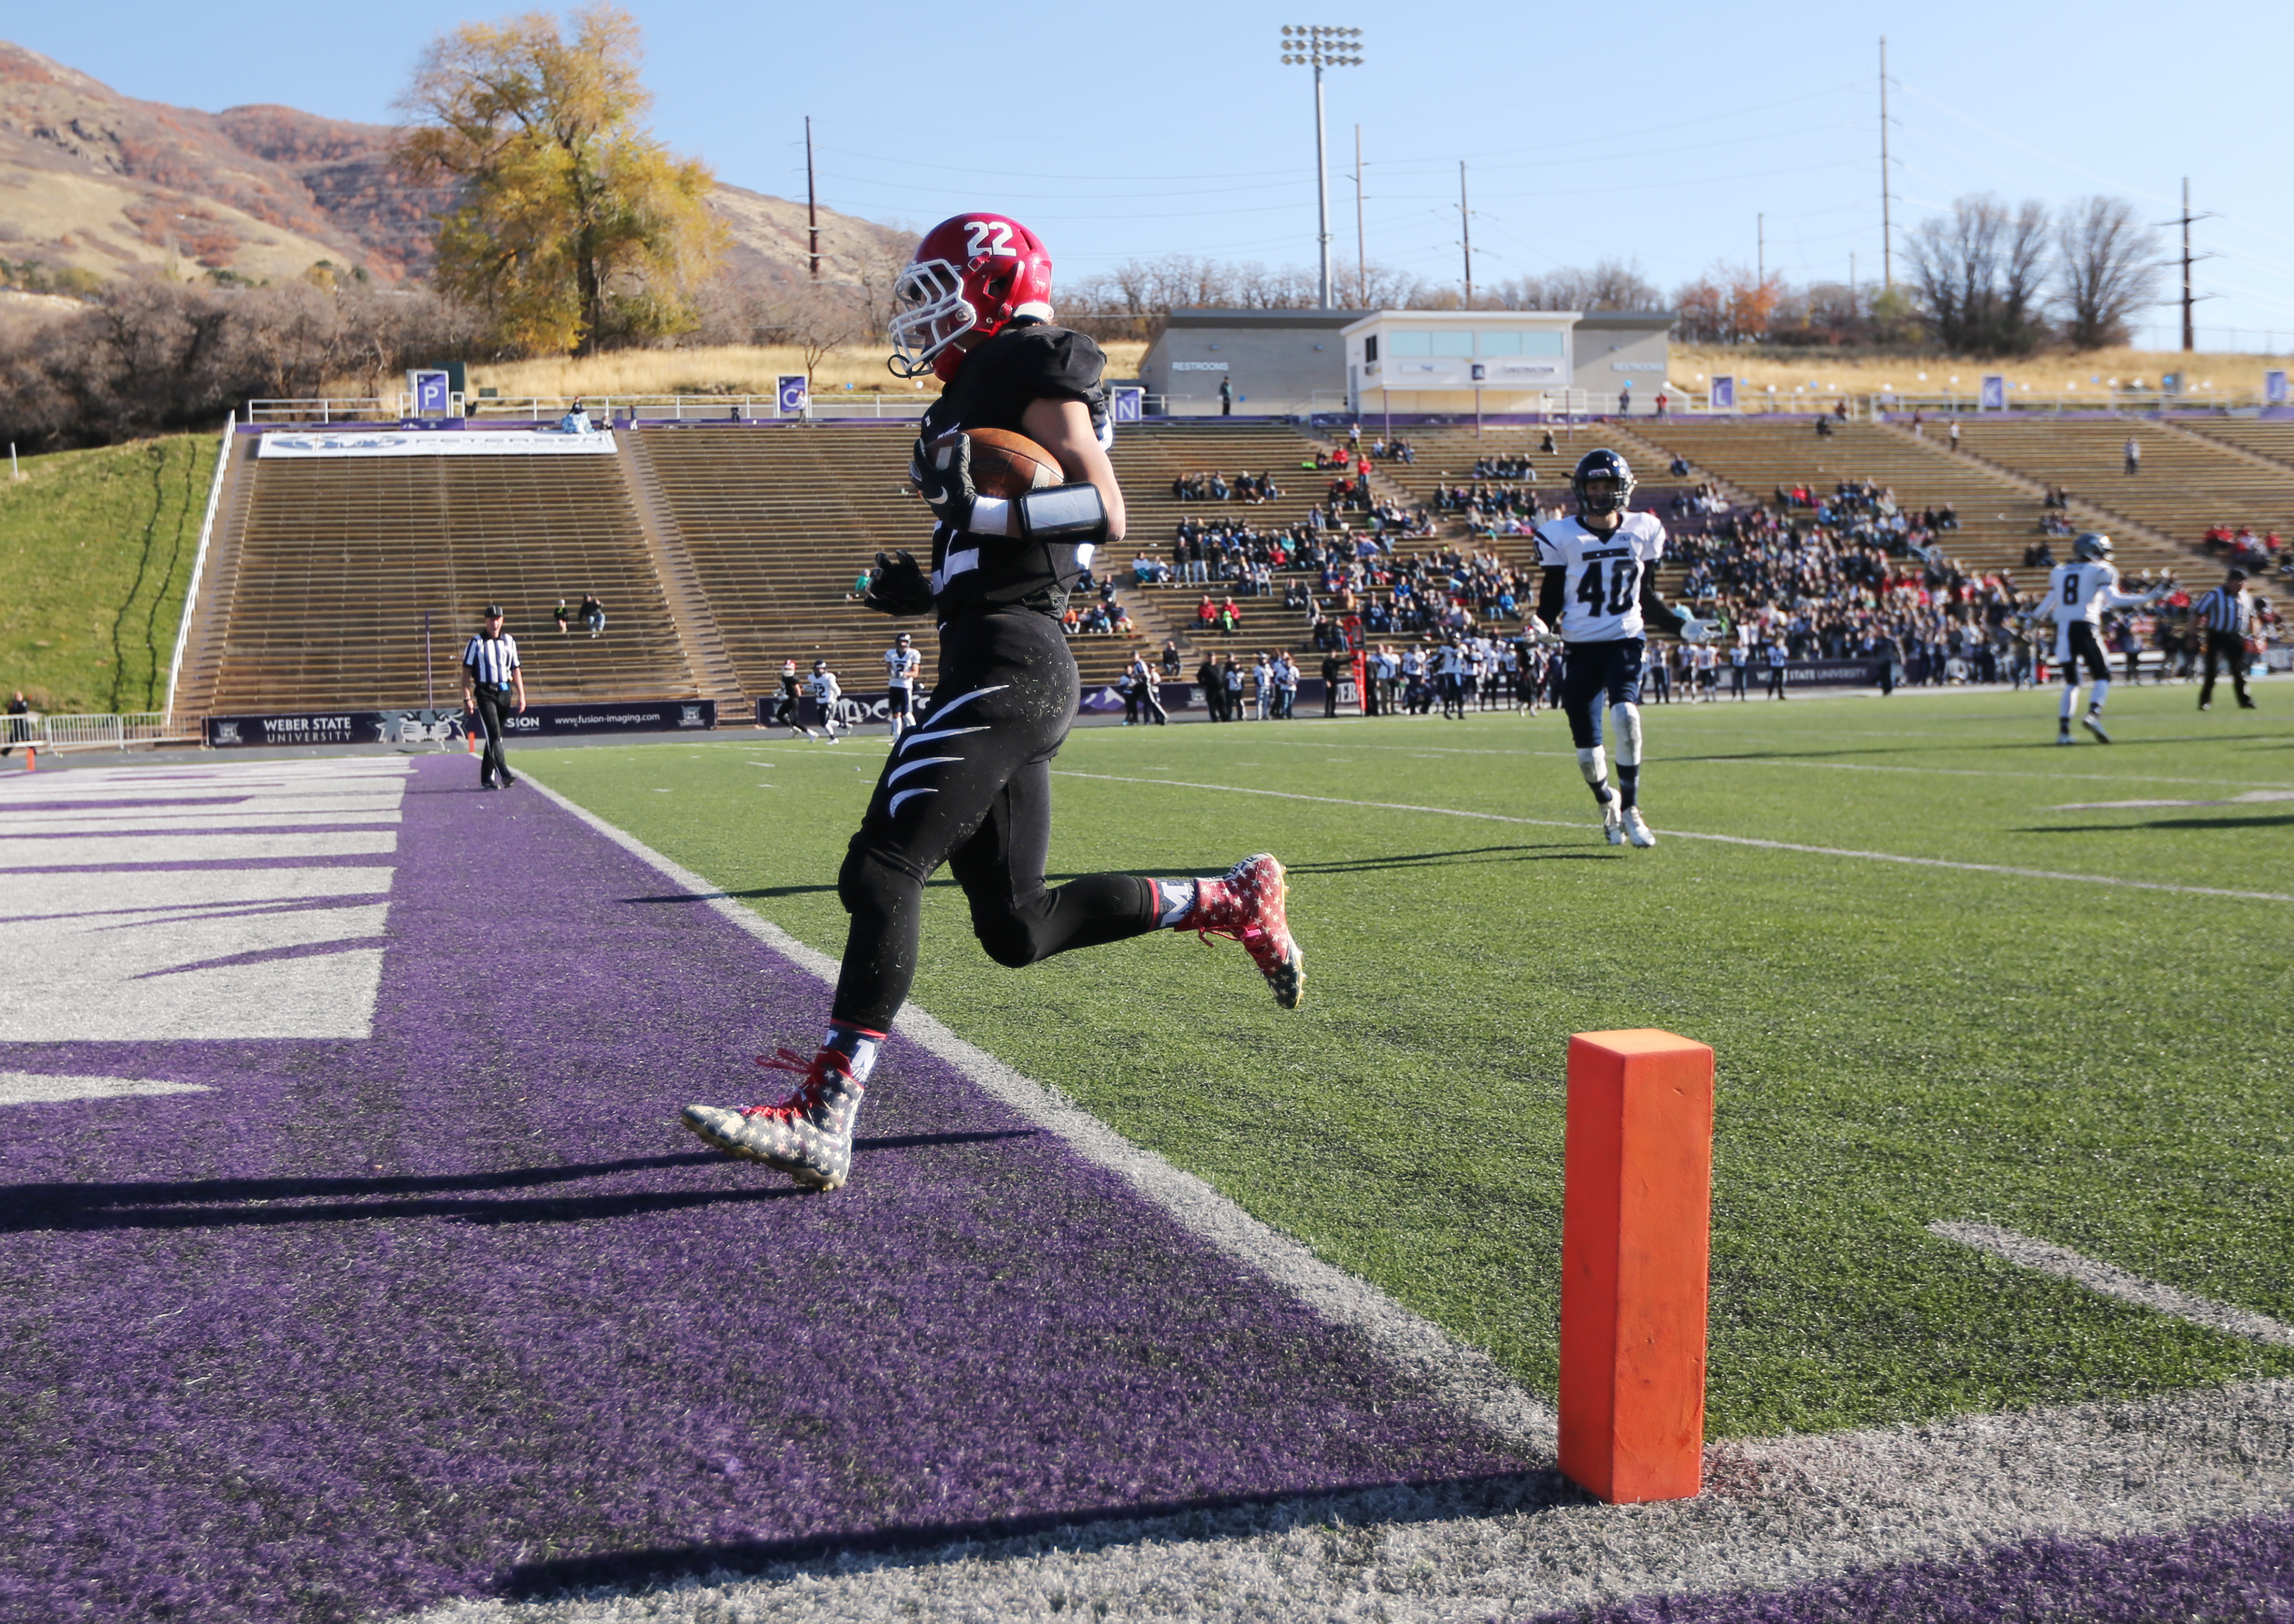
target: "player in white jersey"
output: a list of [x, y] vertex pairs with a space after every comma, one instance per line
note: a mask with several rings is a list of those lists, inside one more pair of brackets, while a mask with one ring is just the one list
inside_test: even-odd
[[826, 660], [815, 660], [807, 686], [809, 694], [821, 708], [824, 714], [827, 742], [833, 744], [837, 742], [837, 703], [842, 691], [836, 677], [828, 669]]
[[[1542, 573], [1537, 614], [1564, 643], [1563, 702], [1582, 775], [1602, 809], [1605, 833], [1611, 845], [1652, 846], [1656, 842], [1637, 805], [1643, 740], [1638, 694], [1648, 621], [1695, 643], [1710, 639], [1710, 628], [1697, 619], [1666, 605], [1655, 589], [1655, 572], [1664, 554], [1664, 529], [1654, 515], [1628, 510], [1634, 480], [1622, 456], [1598, 448], [1580, 459], [1571, 478], [1579, 516], [1545, 523], [1536, 532]], [[1618, 788], [1611, 792], [1604, 753], [1602, 697], [1614, 727]]]
[[887, 650], [883, 657], [887, 668], [889, 737], [897, 743], [903, 731], [913, 723], [914, 688], [921, 670], [921, 654], [913, 647], [910, 634], [903, 632], [897, 636], [894, 646]]
[[2103, 611], [2147, 606], [2172, 589], [2170, 581], [2146, 593], [2131, 594], [2120, 591], [2110, 540], [2098, 532], [2085, 532], [2073, 540], [2071, 562], [2053, 568], [2046, 596], [2033, 615], [2054, 621], [2057, 628], [2054, 655], [2063, 678], [2057, 744], [2071, 744], [2071, 720], [2083, 664], [2093, 683], [2083, 725], [2099, 742], [2111, 743], [2101, 717], [2111, 686], [2107, 659], [2099, 638], [2099, 622]]

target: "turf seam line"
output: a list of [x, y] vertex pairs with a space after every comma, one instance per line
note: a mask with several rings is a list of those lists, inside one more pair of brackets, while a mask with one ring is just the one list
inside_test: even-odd
[[[1747, 837], [1667, 829], [1657, 831], [1661, 838], [1697, 840], [1805, 854], [2036, 879], [2246, 900], [2294, 903], [2294, 895], [2224, 889], [1843, 849], [1834, 849]], [[1253, 787], [1097, 774], [1055, 768], [1056, 775], [1129, 784], [1203, 790], [1357, 808], [1421, 813], [1527, 826], [1590, 830], [1598, 826], [1589, 820], [1541, 819], [1449, 808], [1338, 798]]]
[[[1545, 1403], [1514, 1384], [1488, 1352], [1460, 1342], [1434, 1322], [1262, 1222], [1203, 1180], [1126, 1138], [1054, 1090], [1025, 1076], [911, 1003], [899, 1016], [895, 1028], [960, 1071], [978, 1086], [1062, 1141], [1086, 1161], [1119, 1175], [1193, 1236], [1271, 1279], [1332, 1323], [1358, 1331], [1399, 1370], [1425, 1385], [1438, 1400], [1528, 1452], [1550, 1457], [1558, 1444], [1558, 1417]], [[777, 953], [832, 986], [839, 971], [838, 961], [813, 948], [704, 879], [527, 774], [521, 782], [688, 892]]]
[[2033, 1271], [2075, 1282], [2098, 1293], [2217, 1331], [2267, 1344], [2294, 1347], [2294, 1326], [2132, 1273], [2066, 1248], [2000, 1226], [1937, 1220], [1926, 1226], [1931, 1233]]

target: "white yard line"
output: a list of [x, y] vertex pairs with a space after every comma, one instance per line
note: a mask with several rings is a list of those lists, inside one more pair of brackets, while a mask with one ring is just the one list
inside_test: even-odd
[[2073, 1281], [2102, 1294], [2225, 1334], [2274, 1345], [2294, 1347], [2294, 1326], [2141, 1277], [2061, 1246], [2000, 1227], [1986, 1224], [1938, 1221], [1927, 1225], [1930, 1232], [2032, 1270]]
[[[1657, 832], [1661, 839], [1680, 839], [1850, 859], [2145, 890], [2285, 903], [2294, 902], [2294, 895], [2241, 890], [1843, 849], [1664, 828]], [[1363, 808], [1434, 815], [1517, 825], [1590, 831], [1598, 826], [1592, 820], [1542, 819], [1411, 803], [1395, 803], [1315, 795], [1257, 788], [1168, 779], [1130, 777], [1055, 768], [1059, 776], [1216, 792]]]
[[[1549, 1456], [1556, 1446], [1556, 1417], [1546, 1405], [1516, 1385], [1485, 1352], [1462, 1344], [1369, 1283], [1319, 1258], [1311, 1250], [1258, 1220], [1200, 1179], [1127, 1139], [1055, 1091], [1026, 1076], [911, 1003], [897, 1019], [899, 1033], [949, 1064], [996, 1098], [1062, 1141], [1085, 1160], [1117, 1173], [1194, 1236], [1275, 1280], [1333, 1323], [1359, 1331], [1387, 1359], [1444, 1401], [1522, 1449]], [[782, 955], [826, 983], [834, 983], [839, 962], [805, 944], [704, 879], [528, 775], [523, 782]]]
[[[1690, 754], [1650, 757], [1652, 763], [1663, 766], [1745, 766], [1890, 774], [2120, 784], [2154, 784], [2192, 787], [2228, 786], [2294, 794], [2294, 784], [2215, 778], [2164, 777], [2127, 774], [2096, 775], [2034, 771], [1974, 769], [1818, 761], [1798, 758], [1715, 756]], [[1421, 756], [1456, 755], [1575, 760], [1574, 751], [1482, 748], [1465, 746], [1378, 744], [1349, 738], [1343, 743], [1345, 749], [1379, 751]], [[1252, 746], [1326, 750], [1340, 746], [1293, 738], [1251, 740]]]

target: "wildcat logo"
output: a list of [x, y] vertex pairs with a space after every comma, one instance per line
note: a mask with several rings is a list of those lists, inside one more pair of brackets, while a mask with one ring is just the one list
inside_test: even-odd
[[679, 727], [700, 727], [704, 726], [700, 705], [688, 704], [680, 706], [680, 717]]
[[237, 744], [242, 743], [239, 734], [240, 724], [234, 721], [219, 721], [214, 724], [214, 741], [216, 745]]

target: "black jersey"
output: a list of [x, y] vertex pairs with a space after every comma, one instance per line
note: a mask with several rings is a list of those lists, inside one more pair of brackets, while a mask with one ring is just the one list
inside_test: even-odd
[[[1014, 322], [972, 350], [923, 419], [918, 447], [957, 429], [997, 428], [1024, 434], [1021, 418], [1029, 404], [1042, 398], [1084, 402], [1102, 445], [1111, 444], [1112, 430], [1103, 378], [1106, 360], [1098, 345], [1086, 335], [1039, 322]], [[1067, 582], [1074, 578], [1053, 549], [1013, 537], [979, 536], [943, 524], [935, 527], [931, 560], [936, 617], [941, 621], [1017, 604], [1057, 614], [1064, 609]]]

